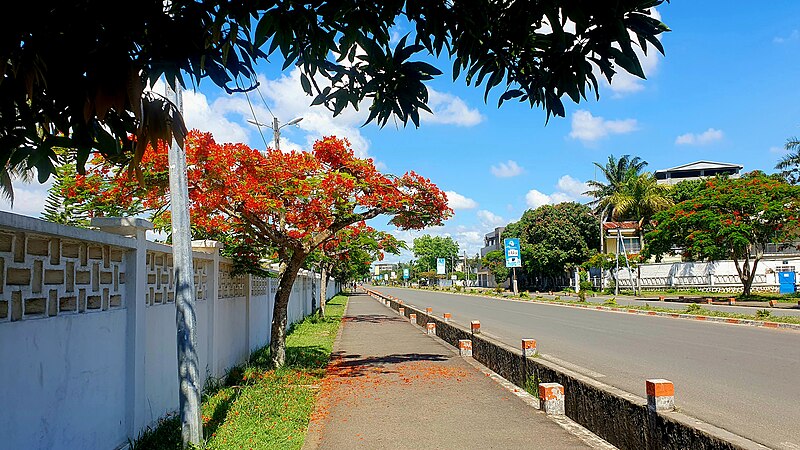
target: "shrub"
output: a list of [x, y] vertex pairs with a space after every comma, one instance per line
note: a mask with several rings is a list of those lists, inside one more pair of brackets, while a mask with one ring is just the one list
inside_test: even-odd
[[586, 290], [582, 288], [578, 294], [579, 300], [581, 302], [586, 302]]
[[703, 310], [703, 309], [700, 305], [695, 303], [692, 303], [686, 306], [686, 313], [689, 314], [700, 314]]
[[770, 318], [771, 317], [771, 313], [769, 310], [765, 309], [760, 309], [762, 310], [757, 310], [755, 315], [756, 319], [762, 320], [766, 320]]
[[462, 286], [458, 285], [456, 285], [455, 288], [456, 292], [461, 292], [463, 290]]
[[582, 291], [592, 291], [594, 288], [593, 284], [589, 281], [581, 281], [579, 284], [581, 292]]
[[607, 300], [602, 304], [605, 306], [611, 307], [615, 307], [619, 306], [617, 303], [615, 298], [612, 298]]

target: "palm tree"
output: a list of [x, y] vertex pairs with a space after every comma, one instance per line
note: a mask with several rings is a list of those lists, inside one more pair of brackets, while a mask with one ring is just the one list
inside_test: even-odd
[[622, 185], [620, 190], [608, 198], [606, 202], [610, 209], [610, 216], [614, 219], [638, 220], [640, 227], [644, 224], [649, 222], [650, 218], [656, 213], [671, 207], [673, 203], [668, 194], [669, 190], [667, 186], [659, 184], [652, 173], [647, 172], [626, 180]]
[[13, 188], [13, 182], [16, 181], [27, 183], [31, 181], [33, 177], [33, 173], [21, 164], [13, 165], [9, 162], [8, 162], [0, 168], [0, 197], [5, 198], [13, 208], [15, 198]]
[[776, 164], [775, 168], [782, 171], [779, 173], [792, 184], [797, 184], [800, 180], [800, 139], [793, 137], [788, 139], [784, 146], [787, 151], [792, 152], [786, 155]]
[[591, 180], [586, 183], [591, 189], [583, 194], [594, 198], [589, 204], [594, 210], [595, 214], [600, 215], [601, 221], [609, 220], [615, 217], [614, 211], [619, 209], [613, 202], [624, 189], [626, 184], [631, 180], [639, 176], [642, 170], [648, 163], [637, 156], [632, 158], [626, 154], [617, 159], [612, 154], [605, 165], [595, 162], [595, 166], [600, 169], [606, 180], [605, 183], [595, 180]]

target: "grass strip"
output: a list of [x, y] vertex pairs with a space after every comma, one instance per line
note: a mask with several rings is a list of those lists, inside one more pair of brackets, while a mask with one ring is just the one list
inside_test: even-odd
[[[205, 387], [202, 402], [205, 441], [203, 449], [298, 449], [302, 447], [318, 389], [325, 371], [347, 302], [347, 295], [337, 295], [327, 302], [326, 317], [310, 316], [290, 329], [286, 341], [286, 366], [276, 370], [270, 369], [268, 345], [253, 353], [246, 364], [232, 368], [223, 378], [209, 380]], [[161, 420], [156, 427], [145, 430], [131, 445], [131, 450], [179, 450], [181, 446], [179, 417], [172, 415]]]

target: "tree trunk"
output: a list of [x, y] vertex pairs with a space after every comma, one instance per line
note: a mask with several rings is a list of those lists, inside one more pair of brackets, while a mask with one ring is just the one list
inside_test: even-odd
[[327, 297], [326, 293], [327, 289], [327, 285], [328, 271], [327, 267], [323, 264], [321, 268], [320, 288], [319, 299], [319, 306], [320, 304], [319, 315], [321, 317], [325, 317], [325, 309]]
[[738, 258], [734, 257], [733, 259], [734, 263], [743, 285], [743, 296], [751, 296], [751, 287], [756, 275], [756, 269], [763, 253], [759, 254], [759, 250], [756, 250], [757, 254], [753, 260], [752, 269], [750, 265], [750, 258], [749, 253], [745, 255], [744, 260], [740, 266]]
[[289, 262], [283, 267], [279, 277], [279, 284], [275, 296], [271, 329], [270, 352], [271, 363], [274, 368], [282, 367], [286, 363], [285, 346], [287, 319], [287, 310], [292, 288], [306, 255], [301, 255], [295, 254]]

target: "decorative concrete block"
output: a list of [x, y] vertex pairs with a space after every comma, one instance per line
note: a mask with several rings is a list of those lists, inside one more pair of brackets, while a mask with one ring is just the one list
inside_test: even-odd
[[427, 307], [425, 311], [428, 315], [432, 314], [433, 311], [431, 307]]
[[709, 297], [704, 300], [706, 300], [706, 304], [713, 304], [713, 298]]
[[416, 317], [417, 317], [415, 313], [411, 313], [410, 315], [409, 313], [409, 321], [412, 323], [416, 324]]
[[31, 270], [27, 268], [23, 269], [13, 268], [8, 268], [7, 272], [6, 281], [6, 285], [29, 285], [31, 281]]
[[728, 304], [731, 305], [735, 305], [736, 301], [737, 300], [733, 297], [732, 297], [728, 299]]
[[466, 340], [459, 340], [458, 342], [459, 352], [460, 356], [472, 356], [472, 341], [468, 339], [464, 339]]
[[534, 356], [537, 351], [537, 344], [535, 339], [522, 339], [521, 345], [523, 356], [527, 357]]
[[470, 324], [472, 334], [479, 334], [480, 332], [480, 322], [477, 320], [473, 320]]
[[665, 301], [665, 297], [663, 296], [659, 296], [659, 301], [663, 301], [661, 302]]
[[646, 382], [646, 388], [648, 407], [649, 410], [654, 412], [659, 411], [671, 411], [675, 409], [674, 398], [674, 386], [671, 381], [664, 379], [648, 379]]
[[429, 335], [436, 335], [436, 323], [434, 322], [428, 322], [426, 325], [426, 333]]
[[398, 313], [401, 315], [405, 315], [405, 308], [403, 307], [399, 307], [398, 309]]
[[449, 322], [451, 318], [451, 313], [444, 313], [443, 316], [444, 322]]
[[564, 390], [563, 386], [557, 383], [538, 383], [539, 393], [540, 407], [547, 415], [564, 415], [565, 411]]

